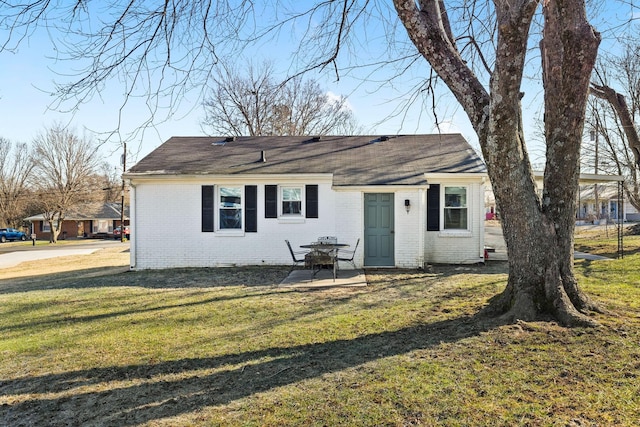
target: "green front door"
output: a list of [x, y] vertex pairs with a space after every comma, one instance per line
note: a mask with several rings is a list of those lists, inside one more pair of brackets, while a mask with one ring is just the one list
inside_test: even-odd
[[394, 193], [369, 193], [365, 195], [365, 204], [364, 219], [365, 223], [364, 236], [364, 265], [368, 267], [381, 266], [395, 266], [394, 255]]

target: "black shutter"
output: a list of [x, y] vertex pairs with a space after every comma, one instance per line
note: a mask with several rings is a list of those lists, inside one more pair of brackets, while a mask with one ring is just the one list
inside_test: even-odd
[[318, 185], [306, 185], [306, 191], [305, 189], [306, 197], [306, 204], [305, 206], [306, 218], [318, 218]]
[[278, 212], [277, 199], [278, 201], [278, 194], [277, 185], [265, 185], [265, 218], [277, 218]]
[[214, 185], [203, 185], [202, 188], [202, 232], [214, 232]]
[[427, 192], [427, 231], [439, 231], [439, 220], [440, 208], [439, 204], [440, 200], [440, 184], [431, 184]]
[[245, 232], [257, 232], [257, 186], [253, 185], [246, 185], [245, 188]]

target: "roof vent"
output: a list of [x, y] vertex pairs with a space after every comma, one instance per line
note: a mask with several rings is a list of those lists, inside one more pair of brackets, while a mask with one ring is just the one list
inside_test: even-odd
[[267, 161], [266, 158], [266, 152], [267, 151], [263, 150], [261, 152], [261, 157], [260, 161], [263, 163], [265, 163]]
[[391, 137], [387, 135], [383, 135], [369, 141], [369, 144], [377, 144], [377, 143], [386, 141], [390, 140]]
[[313, 136], [312, 139], [312, 141], [317, 142], [319, 142], [321, 140], [321, 136]]
[[236, 140], [236, 136], [229, 136], [225, 138], [225, 142], [232, 142]]

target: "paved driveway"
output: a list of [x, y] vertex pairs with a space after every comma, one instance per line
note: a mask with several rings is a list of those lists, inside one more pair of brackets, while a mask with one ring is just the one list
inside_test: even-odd
[[67, 243], [56, 245], [53, 244], [45, 246], [34, 246], [29, 242], [22, 242], [15, 244], [0, 245], [0, 268], [6, 268], [14, 266], [24, 262], [36, 261], [38, 260], [64, 256], [79, 255], [87, 255], [104, 248], [125, 245], [129, 246], [128, 242], [124, 243], [116, 240], [92, 240], [90, 241], [78, 241], [78, 243]]
[[[488, 252], [489, 260], [500, 260], [504, 261], [508, 259], [507, 256], [506, 246], [500, 224], [494, 221], [485, 223], [485, 246], [494, 250], [494, 252]], [[575, 251], [574, 254], [574, 259], [603, 260], [610, 260], [611, 258]]]

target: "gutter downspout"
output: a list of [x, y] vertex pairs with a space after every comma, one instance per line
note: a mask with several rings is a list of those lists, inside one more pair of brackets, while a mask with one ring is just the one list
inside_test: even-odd
[[137, 214], [136, 191], [136, 187], [129, 178], [128, 184], [130, 191], [130, 202], [129, 200], [130, 211], [129, 215], [130, 221], [130, 270], [136, 270], [137, 239], [136, 235], [137, 227]]
[[478, 229], [479, 231], [479, 252], [482, 265], [486, 262], [485, 254], [485, 220], [486, 216], [485, 209], [485, 181], [484, 177], [479, 185], [478, 198], [479, 210], [481, 214], [479, 221], [480, 221]]
[[418, 256], [419, 258], [420, 268], [425, 269], [426, 267], [425, 257], [426, 223], [426, 190], [430, 187], [427, 184], [426, 188], [427, 189], [420, 188], [418, 192], [419, 200], [419, 225], [420, 229], [418, 234], [419, 238]]

